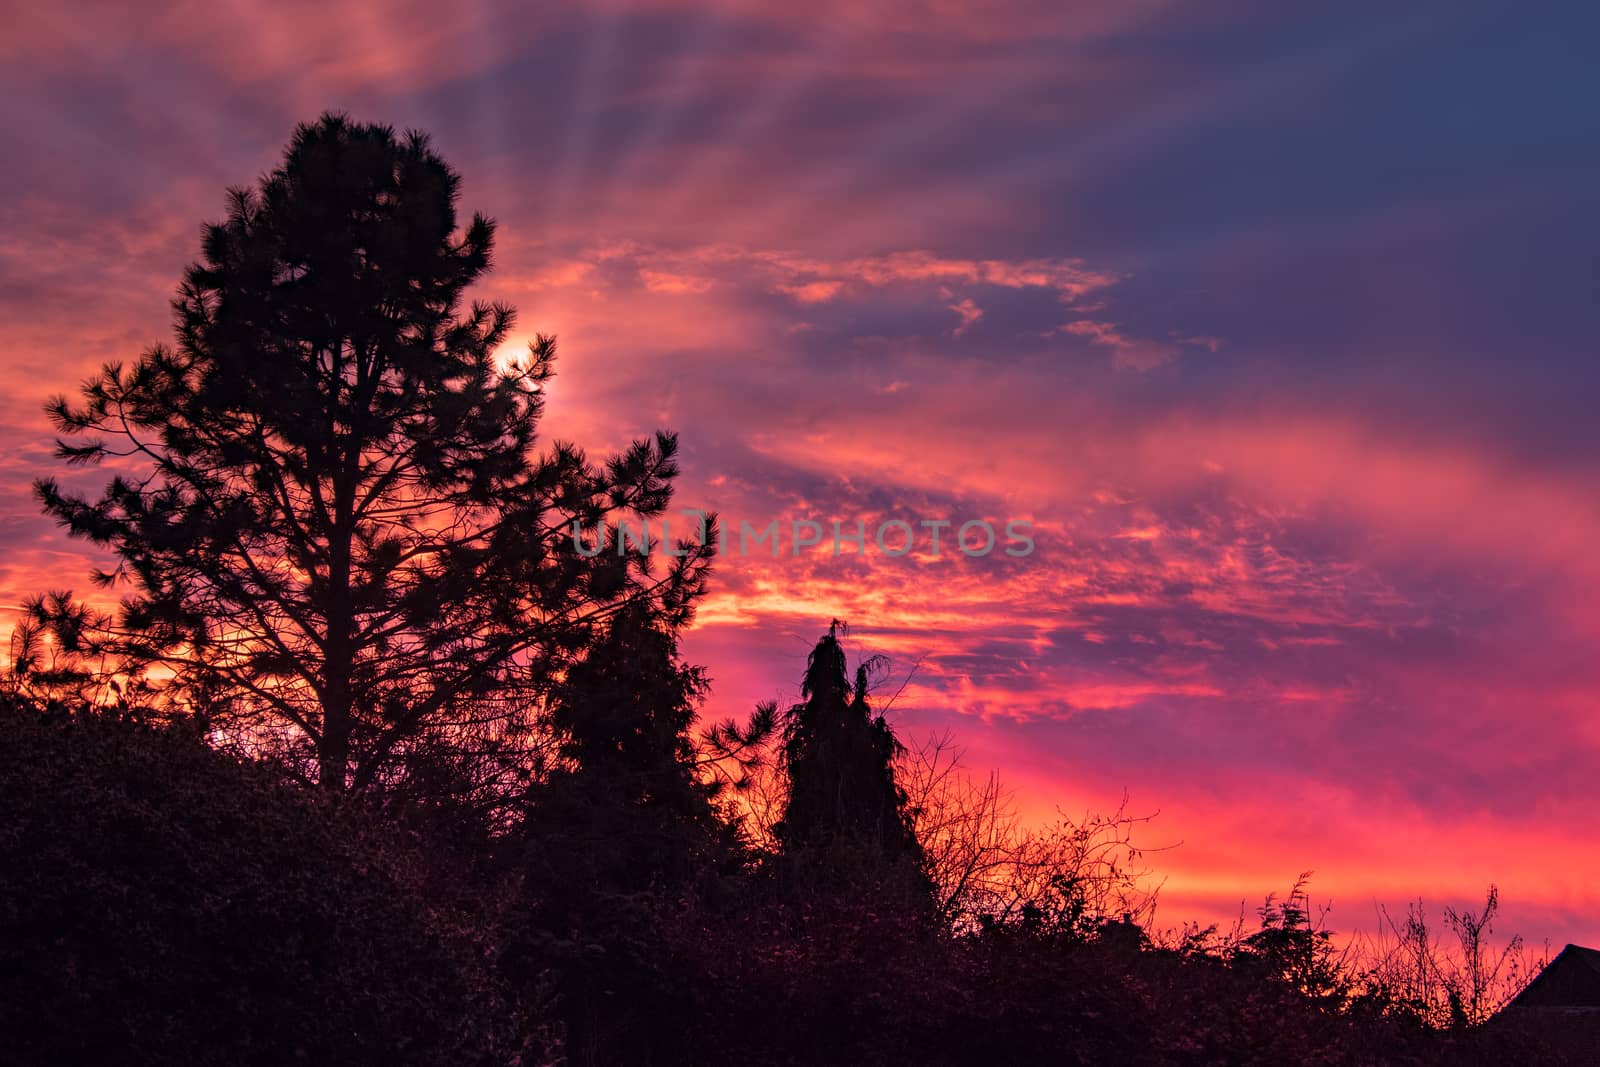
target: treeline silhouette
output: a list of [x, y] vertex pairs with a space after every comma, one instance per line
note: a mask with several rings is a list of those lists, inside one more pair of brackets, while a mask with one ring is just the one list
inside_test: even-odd
[[1253, 925], [1154, 932], [1154, 901], [1128, 809], [1036, 829], [1020, 824], [996, 778], [968, 779], [945, 738], [907, 749], [872, 699], [877, 659], [850, 666], [841, 625], [827, 627], [802, 667], [799, 703], [704, 727], [696, 719], [710, 683], [678, 650], [713, 561], [707, 544], [683, 544], [678, 556], [579, 552], [570, 532], [664, 512], [677, 474], [675, 436], [662, 432], [602, 461], [538, 434], [556, 343], [546, 336], [507, 360], [513, 310], [465, 299], [491, 262], [495, 224], [481, 215], [458, 225], [458, 178], [423, 137], [330, 115], [297, 130], [280, 167], [230, 198], [174, 299], [175, 337], [51, 404], [64, 462], [113, 469], [97, 496], [48, 478], [36, 487], [45, 511], [116, 559], [96, 580], [110, 611], [56, 590], [33, 599], [16, 630], [0, 713], [0, 1050], [10, 1064], [1362, 1063], [1564, 1062], [1559, 1040], [1493, 1012], [1524, 976], [1521, 955], [1488, 948], [1493, 892], [1481, 914], [1446, 913], [1462, 951], [1448, 954], [1418, 906], [1367, 956], [1337, 946], [1304, 891], [1266, 902]]

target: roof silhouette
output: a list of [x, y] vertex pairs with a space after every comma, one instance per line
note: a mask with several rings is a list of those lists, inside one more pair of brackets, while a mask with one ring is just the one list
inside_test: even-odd
[[1600, 950], [1569, 944], [1507, 1006], [1513, 1008], [1554, 1009], [1600, 1011]]

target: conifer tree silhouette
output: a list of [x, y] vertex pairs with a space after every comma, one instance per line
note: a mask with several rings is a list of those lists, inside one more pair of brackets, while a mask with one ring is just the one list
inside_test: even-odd
[[[201, 713], [230, 737], [279, 742], [304, 777], [337, 794], [395, 774], [409, 747], [470, 730], [487, 737], [547, 688], [613, 611], [643, 601], [669, 627], [680, 624], [702, 587], [710, 549], [694, 549], [661, 572], [640, 554], [581, 554], [571, 531], [666, 509], [676, 471], [676, 438], [663, 432], [599, 466], [569, 443], [534, 449], [556, 344], [540, 334], [522, 360], [502, 361], [515, 318], [511, 307], [462, 300], [489, 268], [495, 225], [479, 214], [457, 230], [458, 175], [431, 149], [428, 137], [331, 115], [297, 129], [281, 165], [252, 188], [231, 191], [227, 220], [205, 227], [201, 261], [189, 269], [175, 301], [176, 345], [157, 345], [130, 366], [110, 365], [84, 386], [80, 405], [60, 398], [49, 405], [69, 464], [118, 459], [138, 470], [116, 475], [97, 500], [74, 495], [49, 478], [36, 485], [45, 509], [72, 533], [114, 550], [121, 564], [98, 581], [126, 589], [120, 610], [64, 631], [77, 649], [113, 657], [119, 671], [162, 679], [155, 696], [173, 710]], [[58, 597], [34, 603], [40, 620], [67, 622]]]
[[655, 807], [690, 820], [710, 817], [709, 790], [697, 774], [695, 746], [689, 732], [708, 684], [702, 669], [681, 663], [675, 634], [659, 622], [647, 604], [629, 604], [612, 618], [599, 639], [556, 689], [552, 705], [552, 724], [562, 737], [562, 754], [574, 763], [576, 774], [609, 788], [622, 803]]
[[787, 852], [837, 845], [866, 851], [891, 862], [909, 861], [921, 866], [922, 854], [905, 816], [906, 796], [895, 782], [893, 762], [900, 746], [884, 717], [872, 713], [867, 697], [868, 663], [859, 666], [853, 687], [849, 682], [845, 654], [838, 637], [839, 624], [836, 620], [811, 652], [802, 686], [803, 701], [787, 710], [783, 722], [783, 761], [789, 780], [788, 803], [776, 834]]

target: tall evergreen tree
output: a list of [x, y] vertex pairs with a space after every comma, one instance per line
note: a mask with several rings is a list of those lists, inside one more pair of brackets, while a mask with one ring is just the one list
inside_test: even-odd
[[677, 926], [704, 906], [745, 858], [736, 830], [713, 808], [713, 791], [700, 775], [690, 730], [707, 683], [701, 669], [681, 663], [674, 633], [643, 607], [630, 605], [612, 618], [603, 635], [567, 673], [550, 702], [550, 723], [559, 742], [559, 765], [528, 791], [525, 816], [512, 840], [519, 843], [516, 902], [507, 957], [554, 970], [573, 1058], [590, 1062], [663, 1062], [683, 1054], [671, 1021], [694, 1000], [684, 985], [673, 939]]
[[618, 612], [583, 659], [571, 668], [552, 700], [552, 723], [562, 739], [562, 753], [573, 765], [576, 774], [610, 791], [624, 804], [656, 807], [694, 820], [709, 815], [709, 791], [697, 772], [694, 745], [689, 733], [708, 683], [702, 669], [680, 662], [675, 633], [663, 626], [646, 605], [636, 603]]
[[551, 772], [529, 790], [523, 830], [532, 852], [528, 869], [553, 897], [580, 890], [591, 903], [602, 895], [638, 892], [663, 881], [681, 885], [722, 865], [737, 852], [737, 834], [718, 815], [712, 801], [717, 790], [700, 775], [695, 744], [689, 733], [707, 684], [702, 669], [680, 662], [675, 634], [657, 620], [646, 605], [630, 605], [618, 612], [584, 657], [569, 669], [550, 700], [550, 725], [558, 741], [558, 759]]
[[788, 803], [777, 831], [784, 849], [791, 852], [838, 846], [861, 850], [886, 860], [921, 865], [922, 853], [907, 821], [905, 793], [895, 783], [893, 761], [901, 747], [883, 716], [873, 714], [867, 698], [867, 665], [859, 667], [852, 688], [836, 621], [811, 652], [802, 687], [803, 702], [790, 708], [784, 717], [783, 761], [789, 781]]
[[681, 621], [702, 586], [710, 549], [694, 550], [658, 574], [644, 556], [579, 552], [572, 531], [666, 509], [676, 468], [674, 436], [661, 433], [599, 466], [570, 444], [534, 447], [556, 345], [541, 334], [521, 360], [501, 361], [515, 319], [511, 307], [462, 300], [489, 267], [495, 224], [480, 214], [457, 229], [458, 175], [432, 149], [426, 136], [330, 115], [297, 129], [282, 164], [252, 188], [231, 191], [227, 220], [205, 227], [201, 261], [189, 269], [175, 301], [176, 345], [156, 345], [131, 366], [110, 365], [84, 386], [80, 405], [58, 398], [49, 411], [68, 439], [58, 451], [71, 464], [117, 459], [121, 470], [97, 499], [76, 496], [49, 479], [36, 486], [45, 509], [72, 532], [114, 550], [121, 564], [96, 580], [126, 589], [119, 611], [70, 627], [76, 648], [114, 656], [120, 670], [159, 680], [157, 698], [253, 745], [277, 739], [306, 777], [337, 793], [397, 774], [411, 748], [442, 736], [503, 737], [505, 722], [542, 695], [612, 611], [642, 599], [669, 626]]

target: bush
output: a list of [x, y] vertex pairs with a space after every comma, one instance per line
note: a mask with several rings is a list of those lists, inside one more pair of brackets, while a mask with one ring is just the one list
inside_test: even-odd
[[350, 809], [336, 810], [236, 762], [188, 734], [13, 704], [0, 710], [6, 744], [0, 764], [0, 1033], [9, 1063], [226, 1064], [461, 1064], [486, 1061], [522, 1027], [497, 1002], [485, 952], [471, 937], [466, 917], [417, 893], [422, 862], [407, 842]]

